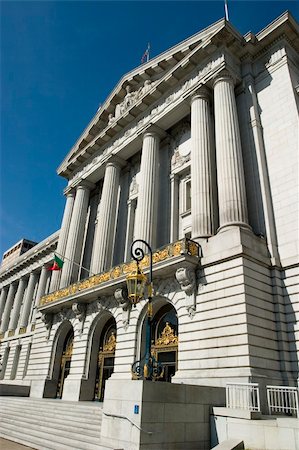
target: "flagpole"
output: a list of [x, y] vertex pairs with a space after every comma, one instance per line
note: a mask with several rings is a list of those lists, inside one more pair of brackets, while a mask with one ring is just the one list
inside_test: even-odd
[[[56, 254], [62, 258], [69, 261], [80, 268], [81, 268], [87, 271], [88, 272], [91, 270], [89, 269], [78, 263], [77, 263], [74, 261], [57, 252], [56, 250], [54, 253], [54, 255]], [[97, 274], [91, 273], [89, 274], [92, 276]]]
[[229, 20], [228, 7], [227, 0], [224, 0], [225, 16], [225, 18], [228, 22]]

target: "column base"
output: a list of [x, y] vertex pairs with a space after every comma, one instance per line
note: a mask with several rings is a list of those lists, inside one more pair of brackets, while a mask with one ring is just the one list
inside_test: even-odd
[[225, 224], [220, 226], [217, 230], [217, 234], [220, 233], [225, 230], [232, 229], [236, 228], [236, 227], [245, 229], [251, 231], [252, 231], [252, 228], [247, 223], [243, 222], [229, 222]]

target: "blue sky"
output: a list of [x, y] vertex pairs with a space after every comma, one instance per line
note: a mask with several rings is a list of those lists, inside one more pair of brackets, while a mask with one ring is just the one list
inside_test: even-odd
[[[33, 240], [40, 241], [59, 228], [64, 206], [62, 191], [66, 184], [65, 180], [57, 176], [56, 169], [98, 108], [123, 74], [138, 65], [148, 42], [151, 42], [151, 56], [155, 56], [175, 44], [197, 32], [224, 16], [224, 1], [162, 1], [81, 2], [77, 1], [27, 2], [1, 1], [1, 145], [0, 254], [23, 237]], [[256, 33], [288, 8], [295, 18], [299, 19], [299, 1], [247, 1], [228, 0], [230, 21], [243, 34], [250, 30]]]

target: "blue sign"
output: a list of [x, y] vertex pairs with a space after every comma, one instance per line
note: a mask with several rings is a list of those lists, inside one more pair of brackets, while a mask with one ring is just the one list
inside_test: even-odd
[[134, 414], [139, 414], [139, 405], [134, 405]]

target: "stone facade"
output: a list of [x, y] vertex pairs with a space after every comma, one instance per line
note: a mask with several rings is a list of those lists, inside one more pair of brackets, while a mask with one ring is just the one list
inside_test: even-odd
[[[217, 387], [224, 387], [227, 381], [296, 385], [298, 377], [299, 330], [298, 325], [298, 65], [298, 26], [289, 14], [285, 13], [257, 35], [241, 35], [226, 20], [221, 20], [189, 39], [125, 75], [99, 110], [58, 169], [58, 173], [67, 179], [66, 204], [60, 231], [36, 246], [0, 272], [2, 383], [30, 385], [31, 397], [61, 397], [67, 400], [90, 400], [103, 398], [106, 379], [131, 380], [131, 364], [143, 353], [146, 299], [133, 308], [126, 298], [125, 279], [134, 266], [130, 261], [130, 244], [135, 239], [145, 239], [154, 249], [153, 350], [165, 365], [164, 354], [170, 357], [169, 378], [173, 383]], [[65, 261], [61, 272], [47, 271], [55, 253]], [[169, 323], [176, 340], [163, 342], [163, 332]], [[148, 258], [142, 268], [148, 273]]]

